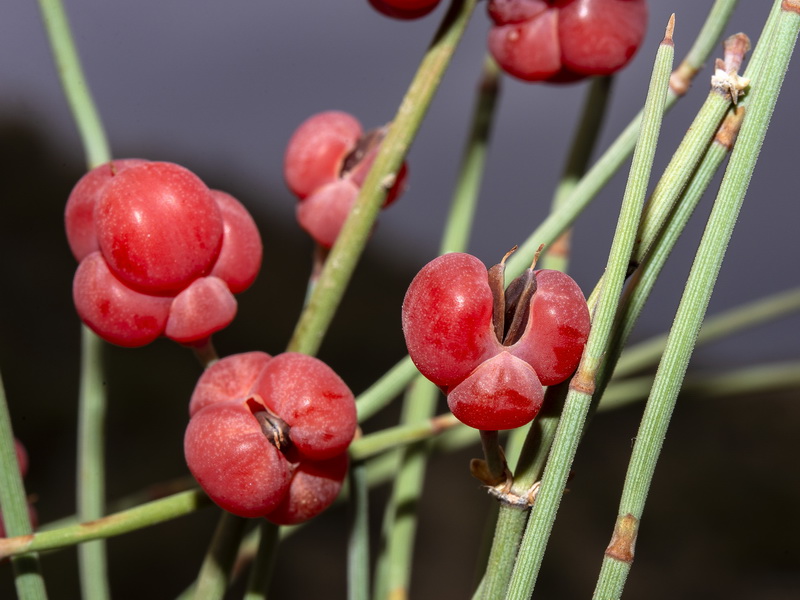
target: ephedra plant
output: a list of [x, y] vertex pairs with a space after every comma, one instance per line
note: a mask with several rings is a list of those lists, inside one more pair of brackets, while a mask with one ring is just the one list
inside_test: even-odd
[[[278, 348], [240, 348], [221, 357], [211, 339], [236, 319], [286, 319], [274, 314], [238, 315], [237, 296], [271, 273], [261, 260], [271, 236], [252, 218], [246, 200], [209, 187], [200, 176], [164, 157], [116, 157], [93, 104], [62, 6], [55, 0], [40, 0], [41, 11], [65, 93], [84, 144], [87, 171], [64, 200], [65, 235], [76, 262], [72, 291], [76, 313], [83, 323], [78, 409], [77, 514], [54, 523], [38, 522], [35, 494], [23, 486], [23, 476], [35, 468], [12, 428], [19, 399], [4, 396], [0, 413], [1, 504], [4, 530], [0, 551], [19, 598], [128, 596], [112, 577], [118, 569], [137, 569], [135, 559], [118, 566], [107, 558], [109, 539], [146, 528], [164, 528], [202, 511], [218, 521], [203, 558], [188, 566], [194, 577], [148, 589], [158, 597], [202, 598], [292, 596], [287, 572], [322, 578], [314, 535], [328, 535], [320, 520], [339, 525], [347, 575], [321, 584], [328, 598], [432, 597], [414, 577], [420, 569], [418, 535], [440, 536], [441, 518], [419, 531], [425, 503], [458, 504], [462, 499], [426, 496], [425, 474], [433, 455], [473, 452], [473, 461], [456, 463], [454, 476], [475, 481], [474, 494], [487, 497], [485, 519], [459, 521], [459, 510], [447, 511], [450, 548], [461, 545], [456, 532], [490, 527], [483, 546], [455, 573], [427, 564], [443, 587], [462, 590], [467, 579], [473, 599], [524, 599], [534, 595], [546, 552], [561, 532], [554, 528], [580, 446], [596, 413], [637, 401], [644, 411], [630, 451], [616, 517], [607, 520], [607, 547], [598, 549], [595, 563], [569, 565], [570, 571], [595, 579], [594, 598], [619, 598], [634, 567], [640, 524], [673, 410], [681, 390], [699, 388], [709, 395], [799, 387], [800, 364], [763, 365], [725, 375], [737, 385], [686, 378], [694, 346], [800, 309], [796, 289], [706, 320], [707, 308], [774, 109], [800, 27], [800, 5], [791, 0], [766, 3], [757, 30], [722, 37], [736, 2], [717, 0], [685, 58], [677, 58], [674, 37], [680, 14], [663, 23], [664, 38], [656, 48], [643, 46], [648, 16], [646, 0], [488, 0], [453, 0], [440, 15], [441, 23], [390, 123], [371, 129], [346, 112], [333, 108], [308, 117], [286, 142], [283, 175], [296, 200], [297, 233], [313, 240], [308, 279], [293, 334]], [[405, 159], [469, 22], [486, 10], [490, 19], [487, 49], [462, 165], [438, 255], [402, 284], [406, 294], [397, 298], [397, 336], [403, 336], [409, 354], [364, 390], [356, 390], [318, 355], [338, 309], [346, 302], [375, 303], [374, 296], [345, 297], [383, 209], [413, 193], [414, 164]], [[475, 205], [492, 191], [479, 189], [501, 80], [508, 76], [536, 85], [566, 86], [589, 79], [589, 94], [550, 214], [521, 240], [508, 240], [491, 268], [469, 253], [469, 238], [482, 235]], [[178, 491], [153, 499], [108, 499], [104, 483], [107, 392], [102, 358], [110, 343], [134, 354], [161, 337], [179, 344], [199, 359], [196, 384], [181, 402], [186, 406], [186, 422], [169, 434], [183, 449], [186, 467]], [[715, 199], [668, 334], [639, 344], [629, 344], [630, 334], [699, 200], [706, 193]], [[618, 223], [595, 287], [583, 290], [569, 275], [571, 228], [617, 171], [628, 171], [624, 194], [614, 207]], [[651, 78], [637, 83], [644, 107], [607, 149], [594, 149], [613, 77], [637, 52], [653, 57]], [[652, 169], [664, 116], [695, 81], [709, 80], [710, 91], [662, 173]], [[369, 0], [363, 7], [400, 20], [432, 18], [439, 1]], [[66, 590], [39, 556], [77, 548], [81, 588]], [[285, 566], [282, 549], [300, 543], [300, 564]], [[138, 375], [157, 396], [160, 380], [155, 368]], [[194, 548], [170, 558], [184, 570]], [[721, 49], [713, 69], [700, 70]]]

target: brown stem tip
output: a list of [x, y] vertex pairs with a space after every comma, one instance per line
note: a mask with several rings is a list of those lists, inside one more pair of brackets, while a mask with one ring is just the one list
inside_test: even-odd
[[666, 26], [665, 36], [661, 43], [663, 45], [668, 45], [673, 46], [673, 35], [675, 23], [675, 12], [670, 17], [667, 27]]

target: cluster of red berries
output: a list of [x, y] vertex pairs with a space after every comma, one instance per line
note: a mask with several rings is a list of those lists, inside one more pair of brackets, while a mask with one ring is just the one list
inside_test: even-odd
[[[289, 189], [300, 201], [297, 207], [297, 218], [301, 226], [317, 243], [326, 248], [330, 248], [337, 238], [341, 229], [355, 202], [361, 187], [375, 159], [380, 144], [385, 134], [385, 127], [364, 133], [358, 120], [346, 113], [337, 111], [328, 111], [314, 115], [300, 125], [289, 141], [284, 160], [284, 174]], [[393, 202], [403, 190], [407, 170], [404, 163], [385, 197], [384, 208]]]
[[[15, 438], [14, 440], [16, 456], [20, 472], [23, 478], [26, 476], [28, 469], [28, 457], [26, 449], [20, 441]], [[34, 528], [36, 527], [37, 519], [37, 515], [33, 505], [29, 503], [28, 506], [29, 518]], [[5, 527], [1, 515], [0, 518], [0, 538], [6, 537]]]
[[209, 189], [195, 174], [176, 164], [135, 159], [114, 160], [95, 168], [81, 178], [70, 194], [65, 211], [65, 224], [70, 247], [79, 264], [73, 283], [74, 302], [80, 318], [103, 339], [122, 346], [133, 347], [145, 345], [162, 335], [184, 344], [202, 343], [213, 333], [227, 326], [235, 316], [237, 304], [233, 294], [243, 291], [252, 284], [260, 268], [262, 257], [261, 239], [252, 217], [238, 201], [224, 192]]
[[[488, 38], [488, 48], [500, 67], [509, 74], [526, 81], [570, 82], [596, 75], [607, 75], [615, 72], [627, 64], [641, 45], [646, 31], [647, 17], [647, 5], [645, 0], [489, 0], [487, 7], [489, 16], [493, 22]], [[423, 16], [435, 8], [440, 0], [370, 0], [371, 4], [381, 12], [394, 18], [411, 19]]]
[[590, 318], [585, 298], [577, 284], [567, 275], [558, 271], [528, 269], [504, 289], [504, 261], [488, 270], [481, 261], [469, 254], [451, 253], [435, 258], [415, 276], [406, 294], [402, 309], [402, 325], [410, 357], [423, 375], [442, 389], [453, 414], [466, 425], [483, 430], [499, 430], [519, 427], [531, 421], [539, 411], [543, 398], [543, 387], [565, 381], [578, 365], [590, 329]]
[[355, 434], [357, 425], [355, 403], [352, 392], [331, 368], [318, 359], [298, 353], [285, 353], [273, 357], [261, 351], [227, 356], [209, 367], [199, 379], [190, 401], [190, 420], [185, 435], [184, 446], [186, 461], [193, 475], [212, 500], [225, 510], [243, 517], [263, 517], [277, 524], [293, 524], [308, 520], [327, 508], [338, 495], [348, 467], [347, 449]]

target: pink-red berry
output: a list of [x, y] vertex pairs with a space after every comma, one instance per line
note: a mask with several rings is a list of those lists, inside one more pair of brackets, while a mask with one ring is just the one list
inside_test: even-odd
[[[381, 141], [385, 132], [381, 129], [364, 133], [359, 122], [349, 114], [338, 111], [327, 111], [312, 116], [299, 126], [289, 141], [284, 159], [284, 173], [287, 185], [298, 198], [297, 219], [302, 228], [321, 246], [330, 248], [336, 240], [345, 221], [352, 209], [365, 179], [375, 159]], [[407, 169], [403, 164], [386, 196], [384, 208], [393, 202], [404, 189]]]
[[503, 262], [489, 270], [474, 256], [453, 252], [434, 259], [417, 274], [406, 293], [402, 310], [403, 329], [410, 356], [421, 373], [442, 389], [455, 416], [468, 425], [483, 430], [511, 429], [533, 420], [541, 407], [543, 387], [564, 381], [577, 367], [589, 331], [590, 321], [585, 299], [578, 285], [567, 274], [550, 270], [527, 270], [504, 290]]
[[144, 345], [163, 335], [184, 344], [202, 343], [208, 336], [228, 325], [236, 313], [234, 294], [243, 291], [252, 284], [261, 266], [262, 243], [254, 221], [238, 201], [226, 193], [208, 189], [198, 177], [185, 168], [171, 163], [128, 159], [113, 161], [93, 169], [78, 182], [70, 195], [65, 212], [65, 224], [70, 247], [80, 264], [73, 285], [73, 296], [78, 314], [85, 323], [106, 340], [119, 345], [131, 347]]
[[489, 50], [503, 70], [519, 79], [531, 81], [569, 82], [595, 75], [609, 75], [624, 67], [631, 59], [642, 43], [647, 26], [647, 5], [645, 0], [489, 0], [488, 13], [494, 24], [490, 31], [488, 41]]
[[224, 509], [243, 517], [262, 517], [279, 524], [291, 524], [308, 520], [329, 506], [339, 493], [348, 465], [347, 449], [354, 436], [357, 425], [354, 398], [346, 384], [322, 361], [304, 354], [286, 353], [272, 357], [260, 351], [228, 356], [214, 364], [200, 377], [190, 401], [190, 419], [184, 439], [185, 456], [189, 469], [211, 499]]

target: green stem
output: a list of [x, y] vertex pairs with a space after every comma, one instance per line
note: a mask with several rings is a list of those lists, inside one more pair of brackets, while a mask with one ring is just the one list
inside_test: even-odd
[[288, 347], [292, 351], [315, 354], [340, 302], [364, 247], [386, 193], [399, 169], [468, 22], [477, 0], [454, 0], [422, 61], [415, 76], [381, 145], [378, 154], [350, 215], [328, 257], [307, 305], [300, 318]]
[[39, 7], [51, 47], [61, 83], [80, 135], [90, 169], [110, 160], [110, 149], [100, 117], [91, 95], [91, 92], [85, 77], [70, 29], [69, 23], [62, 4], [59, 0], [39, 0]]
[[[517, 276], [529, 266], [540, 245], [550, 246], [559, 235], [568, 228], [621, 167], [633, 150], [637, 140], [643, 116], [640, 111], [584, 176], [559, 208], [551, 213], [529, 236], [507, 262], [507, 276], [512, 278]], [[670, 87], [663, 110], [668, 111], [688, 89], [692, 81], [716, 44], [736, 4], [736, 0], [717, 0], [712, 7], [698, 36], [686, 57], [670, 77]]]
[[71, 525], [57, 529], [4, 539], [0, 539], [0, 558], [67, 547], [93, 540], [115, 536], [134, 531], [192, 513], [212, 504], [203, 491], [196, 489], [172, 495], [163, 499], [157, 500], [90, 522]]
[[595, 598], [620, 597], [634, 557], [633, 550], [644, 505], [669, 422], [704, 315], [761, 147], [800, 28], [800, 9], [780, 10], [791, 3], [776, 2], [774, 10], [780, 11], [773, 33], [762, 40], [755, 52], [765, 56], [763, 66], [754, 78], [747, 111], [688, 279], [644, 413], [631, 458], [612, 540], [606, 552], [595, 592]]
[[356, 402], [359, 423], [364, 422], [386, 406], [403, 391], [415, 376], [420, 374], [408, 355], [393, 367], [371, 386], [356, 398]]
[[[84, 325], [82, 337], [81, 386], [79, 404], [78, 467], [77, 498], [79, 518], [87, 522], [103, 516], [105, 503], [103, 437], [106, 398], [103, 386], [102, 361], [102, 343]], [[90, 169], [110, 160], [110, 149], [101, 121], [82, 68], [64, 8], [59, 0], [39, 0], [40, 10], [62, 86], [80, 135]], [[104, 541], [81, 546], [79, 565], [84, 598], [100, 600], [110, 597]]]
[[260, 537], [257, 551], [248, 583], [244, 600], [265, 600], [268, 596], [267, 591], [276, 560], [280, 528], [276, 525], [264, 519], [260, 525]]
[[[374, 597], [378, 600], [408, 597], [414, 544], [417, 526], [417, 507], [423, 487], [424, 477], [431, 446], [423, 440], [406, 447], [401, 453], [394, 486], [385, 512], [382, 532], [383, 550], [380, 554], [377, 565]], [[424, 419], [434, 412], [439, 392], [435, 385], [419, 376], [408, 389], [400, 422], [407, 426]]]
[[223, 510], [218, 525], [200, 571], [193, 596], [195, 600], [217, 600], [223, 597], [227, 588], [231, 571], [247, 520]]
[[603, 289], [599, 299], [588, 341], [576, 375], [572, 380], [549, 460], [545, 469], [540, 490], [530, 518], [509, 586], [507, 598], [520, 599], [530, 597], [540, 568], [545, 549], [590, 406], [594, 389], [594, 378], [608, 345], [618, 303], [640, 220], [664, 109], [674, 51], [672, 32], [674, 20], [670, 19], [665, 38], [658, 49], [645, 105], [640, 136], [635, 151], [605, 274]]
[[348, 600], [368, 600], [370, 587], [369, 566], [369, 518], [368, 485], [366, 473], [366, 465], [360, 461], [351, 465], [348, 476], [350, 493], [350, 526], [347, 567], [348, 579]]
[[[7, 536], [22, 536], [26, 540], [33, 531], [29, 515], [27, 499], [17, 457], [10, 415], [2, 379], [0, 377], [0, 512]], [[16, 590], [20, 600], [38, 600], [47, 598], [45, 584], [40, 568], [38, 556], [32, 550], [22, 554], [17, 554], [12, 559]], [[0, 546], [6, 541], [0, 537]]]
[[[566, 202], [582, 177], [585, 175], [603, 123], [613, 82], [613, 76], [593, 77], [582, 111], [580, 121], [572, 142], [561, 178], [555, 192], [551, 210], [554, 210]], [[540, 259], [538, 267], [544, 269], [552, 269], [567, 272], [570, 252], [570, 230], [566, 230], [558, 237]]]
[[485, 59], [469, 135], [460, 166], [458, 180], [455, 188], [454, 197], [446, 224], [440, 249], [441, 254], [457, 251], [463, 252], [467, 249], [484, 170], [489, 140], [494, 119], [495, 109], [500, 88], [500, 77], [499, 68], [491, 56]]

